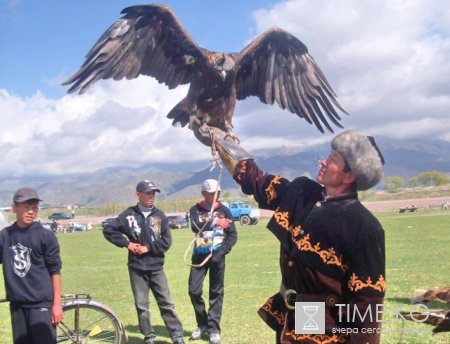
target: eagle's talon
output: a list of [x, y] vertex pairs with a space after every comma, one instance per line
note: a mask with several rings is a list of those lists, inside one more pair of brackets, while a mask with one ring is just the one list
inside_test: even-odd
[[210, 126], [205, 123], [204, 123], [200, 126], [194, 125], [192, 129], [196, 138], [201, 142], [207, 146], [211, 147], [213, 144], [213, 139], [216, 140], [224, 140], [226, 136], [226, 132], [218, 128]]
[[233, 133], [232, 131], [228, 131], [225, 136], [224, 139], [227, 139], [228, 137], [234, 141], [235, 143], [240, 144], [240, 140], [238, 136]]

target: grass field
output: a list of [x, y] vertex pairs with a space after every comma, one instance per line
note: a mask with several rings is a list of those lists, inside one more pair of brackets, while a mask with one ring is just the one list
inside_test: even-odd
[[[387, 271], [388, 288], [386, 293], [382, 343], [450, 343], [450, 333], [431, 336], [432, 327], [395, 319], [396, 309], [411, 310], [407, 305], [409, 298], [433, 287], [450, 285], [450, 210], [401, 214], [397, 213], [382, 213], [376, 214], [382, 223], [386, 233]], [[221, 325], [222, 329], [223, 344], [257, 344], [274, 343], [274, 335], [259, 318], [256, 311], [266, 298], [278, 290], [280, 282], [278, 263], [278, 243], [265, 228], [267, 221], [263, 219], [257, 226], [238, 227], [238, 242], [227, 258], [224, 307]], [[115, 247], [104, 239], [97, 226], [93, 231], [68, 234], [58, 234], [63, 260], [63, 289], [64, 293], [88, 292], [97, 300], [111, 307], [124, 324], [131, 344], [142, 343], [139, 331], [126, 268], [126, 250]], [[183, 261], [184, 252], [192, 237], [190, 230], [177, 230], [173, 232], [173, 245], [167, 255], [165, 267], [173, 300], [184, 327], [186, 339], [196, 326], [194, 315], [187, 292], [188, 268]], [[8, 306], [4, 302], [0, 307], [0, 344], [11, 343], [10, 323]], [[152, 297], [152, 320], [158, 335], [159, 343], [170, 343], [169, 338]], [[444, 304], [435, 303], [429, 306], [443, 309]], [[4, 295], [3, 283], [0, 283], [0, 297]], [[198, 344], [207, 343], [199, 340]]]

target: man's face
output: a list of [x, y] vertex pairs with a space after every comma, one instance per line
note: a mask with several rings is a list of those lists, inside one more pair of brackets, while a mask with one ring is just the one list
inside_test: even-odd
[[30, 226], [33, 222], [37, 215], [39, 208], [39, 201], [35, 200], [25, 201], [27, 202], [17, 203], [12, 204], [12, 211], [16, 214], [17, 222], [18, 226], [22, 228], [26, 228]]
[[354, 180], [354, 176], [352, 172], [344, 172], [345, 165], [345, 161], [342, 155], [336, 150], [332, 150], [329, 156], [325, 159], [321, 160], [320, 165], [320, 169], [316, 177], [317, 181], [326, 187], [332, 188], [341, 187], [345, 184], [350, 184]]
[[156, 196], [156, 191], [151, 191], [146, 193], [142, 192], [136, 192], [137, 197], [140, 204], [145, 207], [149, 208], [153, 206]]
[[[212, 204], [214, 200], [215, 191], [210, 193], [211, 192], [202, 191], [202, 194], [204, 198], [207, 203]], [[216, 202], [218, 198], [219, 200], [220, 192], [221, 191], [218, 191]]]

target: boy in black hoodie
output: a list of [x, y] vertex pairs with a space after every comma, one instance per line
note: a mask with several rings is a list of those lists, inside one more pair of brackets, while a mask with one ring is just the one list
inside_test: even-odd
[[[220, 330], [220, 323], [224, 293], [225, 255], [229, 253], [237, 240], [237, 234], [230, 211], [227, 207], [218, 200], [220, 195], [220, 186], [215, 179], [207, 179], [202, 183], [201, 192], [204, 199], [193, 206], [190, 210], [191, 228], [198, 235], [192, 257], [192, 265], [189, 278], [189, 293], [194, 310], [198, 327], [191, 335], [190, 340], [199, 340], [205, 333], [209, 333], [209, 344], [217, 344], [221, 343]], [[209, 308], [208, 313], [202, 296], [203, 283], [209, 269]]]
[[145, 180], [138, 183], [136, 189], [136, 195], [139, 201], [137, 205], [130, 207], [123, 212], [113, 221], [107, 221], [103, 226], [103, 233], [105, 238], [116, 246], [128, 249], [128, 267], [131, 285], [134, 296], [140, 330], [144, 337], [144, 344], [156, 344], [156, 335], [151, 323], [150, 316], [149, 293], [151, 289], [158, 305], [160, 312], [174, 344], [184, 344], [182, 325], [175, 311], [175, 307], [171, 299], [167, 280], [163, 268], [165, 252], [169, 249], [172, 243], [172, 239], [168, 224], [168, 220], [163, 212], [154, 206], [156, 192], [161, 192], [152, 182]]
[[46, 229], [39, 223], [34, 221], [38, 212], [40, 198], [34, 189], [26, 187], [17, 190], [13, 198], [12, 210], [16, 215], [17, 221], [12, 225], [0, 231], [0, 262], [3, 266], [6, 294], [6, 298], [10, 303], [10, 309], [14, 344], [56, 343], [56, 336], [55, 325], [63, 319], [63, 313], [61, 303], [61, 280], [60, 276], [61, 264], [59, 245], [53, 232]]

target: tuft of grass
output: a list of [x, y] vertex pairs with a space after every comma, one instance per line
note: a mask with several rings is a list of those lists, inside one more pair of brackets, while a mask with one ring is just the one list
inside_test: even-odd
[[[382, 343], [421, 343], [450, 343], [450, 333], [431, 335], [432, 327], [396, 319], [396, 310], [410, 310], [409, 299], [431, 288], [450, 285], [450, 261], [448, 257], [450, 242], [450, 212], [437, 211], [407, 214], [391, 213], [376, 214], [385, 229], [386, 235], [387, 280]], [[274, 334], [260, 319], [256, 311], [267, 298], [278, 291], [281, 279], [278, 260], [279, 244], [270, 232], [265, 229], [267, 219], [254, 226], [238, 226], [238, 241], [226, 261], [225, 292], [223, 312], [221, 323], [223, 344], [265, 344], [274, 343]], [[130, 344], [142, 343], [142, 337], [139, 331], [127, 270], [127, 251], [116, 247], [105, 240], [99, 228], [95, 227], [92, 231], [67, 234], [58, 234], [63, 262], [63, 293], [83, 292], [92, 294], [93, 298], [111, 308], [123, 323], [128, 334]], [[186, 339], [196, 327], [195, 318], [188, 294], [188, 283], [189, 267], [184, 263], [183, 256], [193, 236], [192, 231], [185, 230], [172, 230], [173, 244], [166, 256], [165, 270], [168, 278], [172, 298], [184, 327]], [[4, 303], [0, 305], [0, 344], [12, 343], [8, 304]], [[159, 344], [171, 342], [152, 295], [151, 297], [152, 322], [157, 332]], [[205, 279], [204, 294], [207, 299], [208, 279]], [[444, 308], [444, 304], [434, 303], [429, 307]], [[4, 286], [0, 283], [0, 296], [4, 295]], [[199, 344], [208, 343], [199, 340]]]

